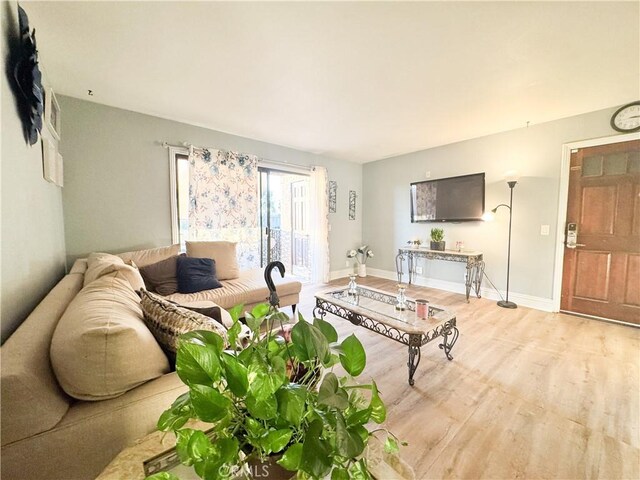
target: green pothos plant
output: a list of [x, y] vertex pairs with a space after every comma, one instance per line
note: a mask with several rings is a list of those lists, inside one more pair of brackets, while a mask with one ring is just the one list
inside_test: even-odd
[[[265, 461], [276, 454], [279, 458], [278, 464], [301, 479], [329, 477], [333, 480], [371, 478], [363, 452], [371, 435], [378, 430], [386, 432], [385, 451], [392, 453], [398, 452], [398, 440], [384, 428], [367, 429], [369, 423], [381, 424], [386, 418], [386, 409], [375, 382], [360, 385], [354, 381], [365, 369], [366, 357], [362, 344], [353, 333], [339, 343], [337, 332], [331, 324], [317, 317], [310, 324], [302, 318], [288, 331], [281, 328], [289, 319], [284, 313], [272, 310], [267, 304], [260, 304], [244, 317], [253, 334], [248, 346], [241, 347], [239, 343], [241, 305], [230, 310], [234, 323], [228, 332], [228, 345], [213, 331], [195, 331], [180, 336], [175, 371], [190, 390], [178, 398], [160, 417], [157, 427], [163, 431], [174, 431], [177, 438], [176, 450], [182, 463], [193, 467], [198, 476], [205, 479], [227, 478], [231, 473], [241, 473], [248, 462]], [[211, 433], [184, 427], [191, 418], [211, 424]], [[339, 363], [348, 374], [339, 377], [332, 370]], [[173, 474], [161, 473], [148, 478], [174, 479]]]

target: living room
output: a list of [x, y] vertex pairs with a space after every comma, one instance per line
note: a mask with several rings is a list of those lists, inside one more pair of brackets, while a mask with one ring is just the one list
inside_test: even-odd
[[[634, 2], [512, 2], [338, 3], [26, 2], [21, 4], [36, 35], [45, 100], [44, 125], [32, 146], [26, 139], [12, 67], [19, 23], [16, 2], [2, 2], [3, 55], [8, 67], [2, 83], [2, 339], [3, 345], [76, 262], [94, 252], [122, 253], [163, 247], [196, 239], [181, 231], [182, 210], [173, 189], [178, 189], [177, 161], [202, 151], [239, 152], [256, 158], [266, 179], [270, 170], [314, 178], [313, 166], [326, 172], [328, 203], [325, 226], [311, 222], [315, 237], [327, 237], [326, 245], [310, 239], [311, 273], [301, 287], [297, 309], [310, 321], [321, 290], [346, 286], [360, 261], [366, 260], [366, 276], [354, 277], [356, 284], [397, 294], [397, 282], [407, 283], [409, 265], [405, 254], [402, 279], [397, 278], [397, 253], [417, 239], [427, 246], [432, 228], [443, 228], [448, 253], [482, 252], [478, 289], [464, 298], [470, 271], [459, 262], [415, 257], [407, 297], [424, 298], [455, 313], [460, 334], [450, 360], [433, 344], [424, 346], [412, 387], [407, 382], [406, 348], [328, 313], [325, 318], [342, 337], [355, 332], [368, 354], [367, 375], [374, 377], [387, 404], [390, 429], [410, 444], [399, 453], [419, 478], [583, 478], [639, 478], [638, 345], [638, 319], [586, 312], [591, 318], [557, 312], [581, 310], [563, 306], [563, 262], [574, 254], [565, 231], [574, 151], [638, 140], [637, 130], [614, 129], [618, 111], [639, 99], [639, 5]], [[482, 213], [501, 205], [492, 221], [412, 222], [411, 184], [484, 173]], [[59, 157], [64, 173], [52, 182], [44, 179], [44, 139]], [[53, 135], [48, 127], [46, 100], [54, 91], [61, 128]], [[611, 290], [636, 292], [639, 282], [631, 267], [625, 281]], [[637, 185], [637, 145], [629, 155], [629, 175]], [[608, 274], [596, 269], [590, 273], [595, 289]], [[101, 465], [76, 478], [96, 477], [112, 458]], [[495, 302], [507, 299], [518, 305], [516, 309], [500, 308]], [[504, 176], [517, 171], [517, 182], [511, 189]], [[638, 254], [638, 236], [632, 236], [631, 256]], [[365, 253], [349, 259], [348, 252], [365, 246]]]

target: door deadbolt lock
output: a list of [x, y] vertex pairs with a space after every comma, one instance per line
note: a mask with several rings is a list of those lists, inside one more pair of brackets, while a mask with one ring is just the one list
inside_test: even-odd
[[584, 244], [577, 244], [577, 237], [578, 231], [576, 223], [568, 223], [566, 230], [566, 237], [565, 246], [568, 248], [575, 249], [576, 247], [587, 246]]

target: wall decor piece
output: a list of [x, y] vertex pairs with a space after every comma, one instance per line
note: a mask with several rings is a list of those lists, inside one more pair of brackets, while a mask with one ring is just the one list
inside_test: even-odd
[[356, 192], [350, 189], [349, 194], [349, 220], [355, 220], [356, 218]]
[[60, 187], [64, 187], [63, 172], [63, 158], [61, 154], [60, 153], [56, 153], [56, 179], [55, 184]]
[[42, 138], [43, 162], [43, 175], [44, 179], [50, 182], [55, 184], [57, 179], [57, 173], [56, 158], [57, 154], [56, 150], [56, 146], [54, 142], [46, 138]]
[[42, 128], [43, 103], [44, 103], [41, 72], [38, 63], [38, 53], [36, 48], [35, 29], [30, 33], [28, 16], [24, 10], [18, 6], [19, 26], [19, 32], [20, 38], [15, 55], [16, 60], [13, 69], [13, 74], [17, 85], [20, 114], [22, 120], [25, 138], [29, 145], [34, 145], [37, 141]]
[[61, 124], [61, 111], [53, 89], [49, 88], [46, 97], [45, 118], [45, 122], [52, 135], [58, 140], [60, 140]]
[[329, 181], [329, 193], [328, 197], [329, 201], [329, 213], [336, 213], [337, 207], [337, 182], [335, 181]]

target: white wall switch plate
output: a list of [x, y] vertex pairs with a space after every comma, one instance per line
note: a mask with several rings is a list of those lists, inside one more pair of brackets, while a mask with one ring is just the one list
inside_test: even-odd
[[415, 269], [416, 274], [421, 275], [423, 274], [423, 268], [419, 266], [418, 265]]
[[345, 266], [348, 267], [350, 266], [350, 261], [348, 260], [345, 261]]
[[550, 234], [550, 226], [548, 225], [541, 225], [540, 231], [540, 235], [547, 236]]

